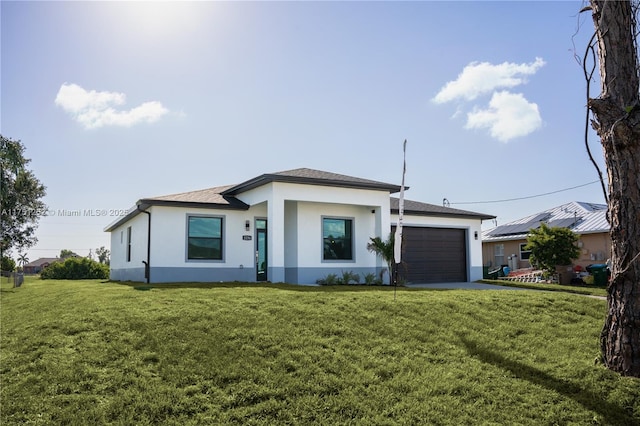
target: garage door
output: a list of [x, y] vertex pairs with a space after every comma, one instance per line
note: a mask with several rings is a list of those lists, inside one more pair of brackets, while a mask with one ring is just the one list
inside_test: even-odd
[[408, 283], [462, 282], [467, 282], [467, 261], [466, 230], [460, 229], [417, 227], [403, 227], [403, 261], [404, 265], [399, 272]]

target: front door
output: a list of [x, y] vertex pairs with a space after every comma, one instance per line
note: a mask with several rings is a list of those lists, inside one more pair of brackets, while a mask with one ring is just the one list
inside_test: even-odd
[[268, 267], [267, 262], [267, 221], [264, 219], [256, 219], [255, 223], [256, 235], [256, 269], [257, 273], [256, 278], [257, 281], [267, 281], [267, 271]]

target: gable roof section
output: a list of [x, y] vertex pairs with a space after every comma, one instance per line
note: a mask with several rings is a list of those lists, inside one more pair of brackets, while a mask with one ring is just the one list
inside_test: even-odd
[[578, 234], [585, 234], [607, 232], [609, 231], [609, 225], [606, 218], [607, 212], [607, 206], [602, 204], [579, 202], [574, 201], [500, 226], [488, 230], [483, 232], [483, 242], [514, 240], [526, 239], [530, 229], [537, 229], [543, 222], [552, 227], [566, 227]]
[[137, 203], [142, 206], [159, 205], [172, 205], [185, 207], [207, 207], [214, 204], [218, 208], [227, 208], [232, 209], [247, 210], [249, 206], [235, 197], [223, 195], [226, 190], [233, 187], [233, 185], [228, 185], [187, 192], [147, 198], [142, 199]]
[[[404, 213], [409, 215], [426, 216], [452, 217], [482, 219], [494, 219], [496, 216], [491, 215], [441, 206], [404, 199]], [[390, 204], [392, 214], [399, 214], [399, 198], [391, 197]]]
[[381, 182], [328, 172], [305, 168], [300, 168], [291, 170], [268, 174], [264, 174], [234, 186], [223, 192], [226, 195], [235, 195], [272, 182], [280, 182], [350, 188], [379, 190], [395, 193], [400, 191], [400, 186]]

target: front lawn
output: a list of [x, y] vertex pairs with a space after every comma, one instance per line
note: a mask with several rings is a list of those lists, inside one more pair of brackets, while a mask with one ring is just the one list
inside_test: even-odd
[[523, 288], [559, 292], [606, 297], [607, 295], [607, 289], [601, 286], [587, 285], [563, 285], [550, 283], [518, 282], [498, 279], [496, 280], [483, 279], [481, 282], [489, 284], [511, 287]]
[[1, 299], [0, 424], [116, 424], [120, 425], [169, 424], [179, 425], [232, 424], [452, 424], [588, 424], [621, 425], [640, 424], [640, 380], [616, 376], [598, 363], [598, 339], [605, 312], [605, 302], [578, 295], [553, 292], [470, 290], [434, 291], [398, 288], [396, 302], [391, 287], [312, 287], [244, 284], [163, 286], [137, 286], [95, 281], [29, 281], [17, 290], [2, 282]]

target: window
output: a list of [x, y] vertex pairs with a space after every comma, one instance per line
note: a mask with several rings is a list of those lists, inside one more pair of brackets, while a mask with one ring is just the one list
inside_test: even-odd
[[522, 243], [519, 245], [520, 249], [520, 259], [523, 260], [527, 260], [530, 258], [531, 252], [530, 250], [525, 250], [525, 245], [526, 247], [527, 243]]
[[192, 260], [222, 260], [222, 227], [223, 218], [219, 217], [197, 216], [188, 216], [188, 226], [187, 259]]
[[129, 262], [131, 261], [131, 257], [132, 239], [132, 231], [131, 227], [127, 227], [127, 242], [126, 257], [126, 261]]
[[496, 266], [503, 265], [504, 263], [504, 244], [496, 244], [494, 247], [494, 252], [495, 264]]
[[353, 260], [353, 219], [326, 218], [322, 218], [323, 230], [323, 260]]

